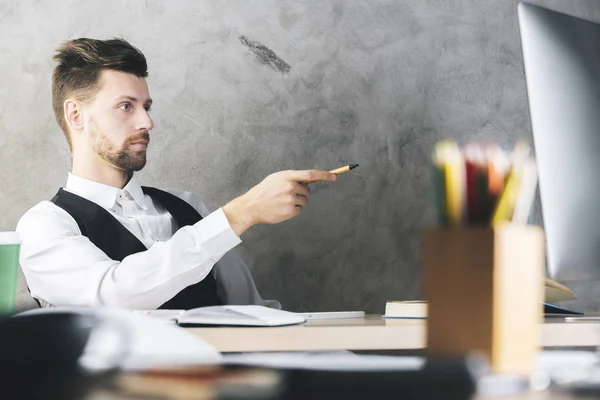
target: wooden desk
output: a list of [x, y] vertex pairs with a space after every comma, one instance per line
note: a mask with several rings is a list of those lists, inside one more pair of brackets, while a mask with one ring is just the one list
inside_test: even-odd
[[[426, 320], [416, 320], [382, 319], [380, 315], [370, 315], [365, 318], [350, 319], [312, 320], [304, 324], [284, 327], [266, 328], [254, 328], [248, 327], [186, 328], [191, 332], [206, 340], [222, 352], [287, 351], [330, 350], [346, 349], [351, 350], [417, 350], [425, 347]], [[541, 334], [542, 345], [547, 348], [566, 347], [591, 347], [600, 346], [600, 323], [567, 323], [562, 319], [555, 318], [547, 321], [542, 325]], [[189, 398], [199, 399], [199, 393], [192, 381], [175, 379], [170, 390], [164, 381], [155, 382], [150, 385], [146, 382], [137, 383], [142, 393], [159, 396], [169, 389], [173, 395], [160, 398], [179, 400]], [[566, 393], [544, 391], [540, 392], [527, 392], [510, 396], [491, 396], [477, 395], [472, 400], [584, 400], [590, 397], [579, 397]], [[150, 398], [145, 396], [132, 397], [113, 388], [103, 391], [98, 391], [89, 396], [86, 400], [130, 400], [134, 398]], [[209, 394], [201, 392], [211, 398]]]
[[[424, 348], [425, 343], [426, 321], [418, 320], [382, 319], [380, 315], [370, 315], [365, 318], [350, 319], [312, 320], [304, 324], [273, 328], [229, 327], [203, 328], [186, 328], [192, 333], [206, 340], [222, 352], [287, 351], [330, 350], [346, 349], [351, 350], [416, 350]], [[568, 347], [589, 347], [600, 346], [600, 323], [567, 323], [562, 319], [554, 318], [544, 323], [541, 328], [542, 343], [545, 348]], [[179, 400], [189, 398], [198, 399], [199, 393], [193, 381], [175, 379], [169, 386], [163, 381], [147, 381], [137, 382], [137, 390], [142, 394], [165, 395], [165, 399]], [[564, 393], [543, 391], [541, 392], [526, 392], [510, 396], [493, 396], [477, 395], [472, 400], [564, 400], [587, 399]], [[149, 398], [144, 396], [134, 397], [114, 389], [96, 392], [86, 400], [129, 400], [133, 398]], [[171, 396], [164, 393], [170, 390]]]
[[[412, 350], [425, 348], [426, 320], [382, 319], [380, 315], [369, 315], [364, 318], [349, 319], [309, 320], [305, 324], [280, 327], [242, 327], [186, 328], [192, 333], [202, 338], [222, 352], [285, 351], [338, 350]], [[586, 322], [566, 323], [563, 318], [550, 318], [541, 327], [541, 343], [544, 348], [569, 347], [589, 347], [600, 346], [600, 323]]]

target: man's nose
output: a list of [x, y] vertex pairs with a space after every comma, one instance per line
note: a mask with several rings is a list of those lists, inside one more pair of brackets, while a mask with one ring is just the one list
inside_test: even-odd
[[152, 119], [149, 114], [146, 110], [143, 110], [143, 111], [140, 116], [137, 128], [139, 130], [144, 130], [149, 131], [153, 129], [154, 128], [154, 124]]

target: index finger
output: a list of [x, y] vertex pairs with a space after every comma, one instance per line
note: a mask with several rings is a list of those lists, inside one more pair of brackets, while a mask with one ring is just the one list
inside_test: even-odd
[[311, 183], [319, 181], [333, 181], [337, 179], [336, 175], [329, 172], [330, 171], [316, 170], [299, 170], [297, 171], [288, 171], [287, 177], [291, 180], [302, 183]]

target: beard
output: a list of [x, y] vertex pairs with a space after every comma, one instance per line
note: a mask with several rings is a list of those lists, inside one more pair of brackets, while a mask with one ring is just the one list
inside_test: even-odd
[[104, 160], [118, 168], [127, 171], [140, 171], [146, 165], [146, 148], [138, 150], [134, 150], [130, 148], [131, 144], [143, 140], [149, 140], [149, 133], [146, 131], [134, 136], [127, 138], [119, 148], [113, 145], [105, 134], [96, 132], [93, 139], [93, 150]]

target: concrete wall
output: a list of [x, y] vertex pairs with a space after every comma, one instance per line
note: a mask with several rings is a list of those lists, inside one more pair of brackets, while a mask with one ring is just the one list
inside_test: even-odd
[[[12, 230], [25, 210], [41, 200], [50, 198], [65, 181], [70, 166], [67, 145], [53, 118], [50, 93], [51, 55], [61, 40], [79, 37], [109, 38], [122, 35], [148, 56], [155, 125], [147, 166], [140, 175], [143, 184], [191, 190], [200, 194], [211, 208], [218, 207], [253, 186], [268, 174], [282, 169], [333, 168], [357, 161], [361, 166], [332, 184], [315, 184], [309, 207], [300, 218], [275, 226], [258, 226], [245, 235], [239, 249], [250, 266], [263, 296], [278, 299], [290, 310], [363, 310], [382, 313], [386, 299], [412, 299], [420, 297], [418, 244], [421, 227], [431, 222], [433, 211], [429, 198], [429, 156], [433, 143], [441, 138], [496, 140], [508, 146], [518, 137], [531, 137], [515, 1], [504, 0], [306, 1], [195, 1], [53, 1], [2, 1], [0, 9], [0, 230]], [[554, 1], [535, 2], [600, 22], [600, 2], [594, 0]], [[594, 283], [574, 285], [587, 309], [600, 309], [593, 301]], [[22, 292], [20, 308], [32, 305]]]

